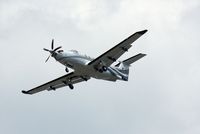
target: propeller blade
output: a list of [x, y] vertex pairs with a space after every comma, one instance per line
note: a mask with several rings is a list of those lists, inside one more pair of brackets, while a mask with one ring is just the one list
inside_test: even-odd
[[54, 47], [54, 39], [52, 39], [51, 47], [52, 51]]
[[51, 55], [49, 55], [45, 62], [46, 63], [49, 59]]
[[45, 48], [42, 49], [45, 51], [46, 51], [50, 52], [51, 51]]
[[54, 52], [59, 49], [63, 47], [61, 46], [58, 47], [53, 50]]

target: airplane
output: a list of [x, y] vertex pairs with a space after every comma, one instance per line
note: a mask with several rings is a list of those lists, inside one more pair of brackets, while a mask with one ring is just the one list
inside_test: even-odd
[[[87, 81], [92, 78], [100, 79], [114, 82], [118, 80], [127, 81], [128, 81], [129, 73], [129, 68], [131, 64], [145, 56], [146, 56], [146, 54], [140, 53], [136, 55], [114, 65], [111, 65], [121, 56], [133, 45], [130, 45], [148, 31], [146, 30], [142, 30], [144, 31], [139, 31], [133, 34], [118, 44], [101, 55], [94, 59], [88, 56], [80, 54], [77, 50], [72, 50], [65, 52], [61, 50], [61, 46], [58, 47], [54, 49], [54, 40], [52, 40], [51, 45], [51, 50], [44, 48], [44, 50], [50, 53], [49, 57], [47, 58], [45, 62], [47, 62], [51, 56], [52, 57], [56, 59], [55, 60], [59, 62], [65, 66], [65, 70], [68, 74], [66, 74], [58, 78], [48, 82], [44, 84], [29, 90], [28, 91], [22, 90], [22, 93], [31, 95], [45, 90], [49, 91], [58, 89], [67, 86], [71, 89], [74, 89], [74, 84], [79, 83], [85, 81]], [[70, 68], [75, 71], [68, 73], [69, 69], [67, 68]]]

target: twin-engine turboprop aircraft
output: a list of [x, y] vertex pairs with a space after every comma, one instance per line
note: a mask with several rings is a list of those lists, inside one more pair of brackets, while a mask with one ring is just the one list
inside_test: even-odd
[[109, 81], [114, 81], [119, 80], [128, 81], [129, 73], [129, 68], [132, 63], [138, 60], [146, 55], [141, 53], [138, 54], [114, 65], [111, 65], [132, 46], [131, 44], [148, 31], [146, 30], [142, 30], [144, 31], [139, 31], [135, 33], [118, 44], [106, 52], [95, 59], [93, 59], [88, 56], [79, 54], [79, 52], [75, 50], [73, 50], [65, 52], [61, 50], [61, 46], [54, 49], [54, 40], [52, 40], [51, 49], [51, 50], [44, 48], [44, 50], [50, 53], [50, 56], [47, 58], [46, 63], [50, 57], [54, 57], [56, 61], [60, 62], [62, 64], [66, 67], [66, 72], [69, 72], [68, 68], [70, 68], [74, 70], [74, 72], [69, 73], [56, 79], [39, 86], [27, 91], [22, 90], [22, 93], [27, 94], [33, 94], [37, 93], [41, 91], [48, 90], [48, 91], [57, 89], [68, 85], [71, 90], [75, 87], [73, 85], [80, 82], [89, 80], [91, 78], [101, 79]]

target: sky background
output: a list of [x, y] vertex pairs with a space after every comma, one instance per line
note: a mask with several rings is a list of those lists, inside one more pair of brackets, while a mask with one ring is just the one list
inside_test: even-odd
[[[0, 134], [53, 134], [57, 133], [62, 134], [66, 133], [73, 134], [157, 134], [200, 134], [200, 76], [200, 37], [200, 1], [198, 0], [83, 0], [0, 0], [0, 45], [1, 49], [0, 58], [0, 129]], [[45, 48], [50, 48], [51, 39], [55, 38], [55, 46], [62, 45], [64, 50], [68, 50], [75, 49], [90, 56], [95, 58], [121, 41], [137, 31], [143, 30], [148, 28], [148, 32], [135, 42], [129, 52], [124, 55], [120, 58], [122, 60], [141, 52], [148, 55], [132, 65], [128, 82], [119, 81], [115, 83], [95, 79], [75, 85], [75, 89], [72, 92], [68, 87], [50, 92], [45, 91], [31, 96], [22, 94], [20, 90], [28, 90], [34, 87], [65, 74], [64, 67], [52, 58], [45, 64], [45, 60], [49, 54], [41, 49]]]

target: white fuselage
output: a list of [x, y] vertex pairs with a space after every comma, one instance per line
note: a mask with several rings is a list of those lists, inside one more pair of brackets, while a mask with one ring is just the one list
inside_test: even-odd
[[88, 56], [79, 54], [77, 51], [73, 50], [66, 52], [59, 52], [61, 53], [56, 52], [56, 53], [53, 57], [59, 62], [65, 66], [70, 68], [74, 70], [80, 74], [81, 75], [88, 77], [94, 77], [92, 78], [107, 80], [112, 81], [116, 81], [118, 79], [122, 80], [124, 76], [125, 77], [126, 77], [125, 74], [120, 73], [116, 67], [108, 67], [106, 71], [101, 72], [97, 71], [94, 67], [88, 66], [88, 63], [92, 61], [93, 59]]

